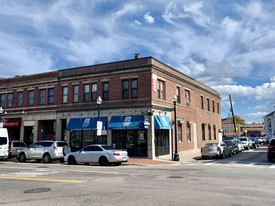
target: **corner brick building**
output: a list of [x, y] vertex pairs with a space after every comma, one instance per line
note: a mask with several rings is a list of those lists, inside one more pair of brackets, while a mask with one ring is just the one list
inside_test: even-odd
[[[220, 109], [220, 96], [218, 92], [193, 79], [152, 57], [141, 58], [136, 54], [135, 59], [96, 65], [61, 70], [45, 73], [22, 76], [12, 78], [0, 79], [0, 105], [4, 110], [2, 117], [3, 126], [8, 128], [10, 139], [15, 140], [22, 140], [29, 144], [39, 140], [49, 139], [66, 140], [74, 151], [92, 143], [100, 143], [107, 144], [120, 149], [127, 149], [129, 156], [147, 157], [152, 159], [161, 158], [170, 158], [175, 151], [174, 108], [173, 100], [176, 101], [176, 108], [177, 146], [179, 154], [182, 155], [186, 152], [196, 152], [207, 142], [220, 140], [222, 131]], [[97, 122], [99, 114], [102, 125], [101, 133], [97, 133]], [[100, 95], [103, 104], [98, 105], [96, 101]]]

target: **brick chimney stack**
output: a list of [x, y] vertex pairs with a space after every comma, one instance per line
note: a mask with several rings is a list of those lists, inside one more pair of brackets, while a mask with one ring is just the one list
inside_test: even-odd
[[140, 58], [140, 54], [138, 53], [136, 54], [135, 55], [135, 59], [139, 59]]

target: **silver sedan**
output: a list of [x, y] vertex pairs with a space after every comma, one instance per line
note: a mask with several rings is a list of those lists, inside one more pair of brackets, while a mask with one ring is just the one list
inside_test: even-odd
[[129, 159], [128, 154], [126, 150], [118, 150], [106, 145], [101, 145], [97, 144], [95, 145], [89, 145], [78, 151], [69, 153], [64, 157], [64, 160], [69, 163], [67, 164], [88, 163], [98, 163], [102, 166], [105, 166], [111, 163], [116, 164], [114, 165], [119, 165], [123, 162], [127, 162]]
[[226, 158], [228, 156], [232, 156], [232, 152], [227, 146], [224, 142], [214, 142], [212, 143], [206, 143], [201, 149], [201, 155], [203, 159], [205, 159], [211, 157]]

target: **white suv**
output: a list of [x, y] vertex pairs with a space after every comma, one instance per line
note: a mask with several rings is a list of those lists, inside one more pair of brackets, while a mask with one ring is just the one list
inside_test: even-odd
[[37, 161], [37, 162], [41, 162], [43, 160], [44, 163], [48, 163], [52, 160], [60, 160], [60, 162], [64, 162], [64, 157], [66, 153], [66, 151], [70, 152], [67, 142], [63, 141], [44, 140], [42, 141], [38, 141], [34, 143], [28, 147], [20, 151], [20, 152], [17, 157], [20, 162], [24, 162], [27, 160], [31, 160], [33, 159]]

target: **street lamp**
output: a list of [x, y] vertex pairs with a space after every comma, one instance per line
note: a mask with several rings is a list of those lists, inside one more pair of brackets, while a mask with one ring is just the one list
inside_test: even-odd
[[174, 118], [175, 126], [174, 124], [175, 128], [175, 148], [174, 161], [178, 161], [180, 160], [177, 148], [177, 127], [176, 122], [177, 122], [176, 118], [177, 120], [176, 115], [176, 107], [177, 99], [177, 95], [175, 94], [173, 99], [174, 107]]
[[[97, 129], [97, 145], [99, 142], [99, 137], [101, 134], [102, 125], [100, 129], [99, 127], [100, 123], [101, 125], [100, 118], [100, 105], [102, 104], [102, 100], [100, 96], [99, 96], [96, 102], [97, 102], [98, 108], [98, 114]], [[100, 133], [99, 131], [100, 130]]]

